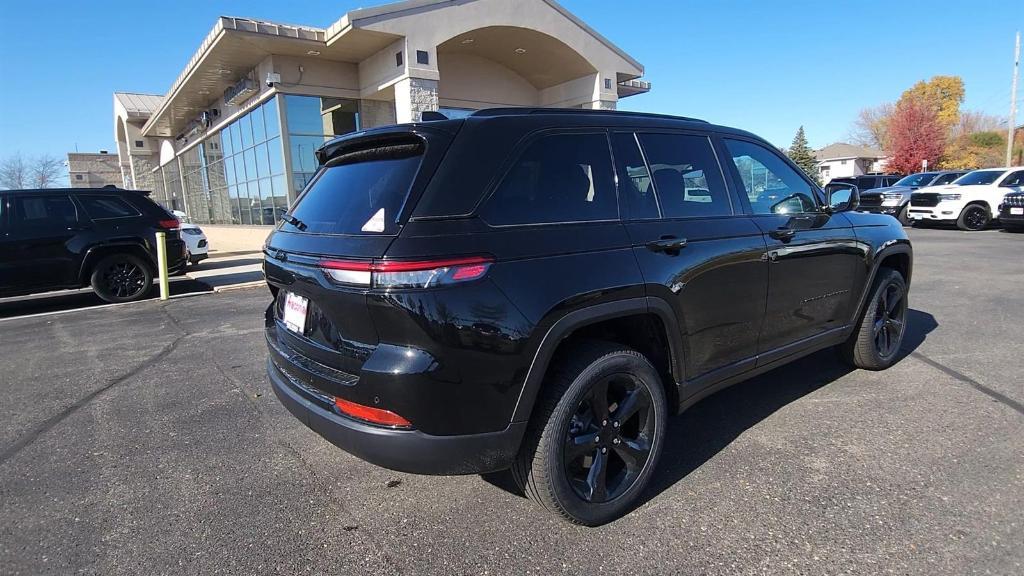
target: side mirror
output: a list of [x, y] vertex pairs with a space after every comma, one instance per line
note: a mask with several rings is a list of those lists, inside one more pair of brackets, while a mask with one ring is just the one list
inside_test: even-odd
[[829, 185], [828, 194], [828, 204], [832, 212], [854, 211], [858, 208], [860, 203], [859, 188], [853, 185], [838, 183]]

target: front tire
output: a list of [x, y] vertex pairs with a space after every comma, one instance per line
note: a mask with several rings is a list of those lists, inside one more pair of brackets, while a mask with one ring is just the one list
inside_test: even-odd
[[622, 516], [634, 506], [651, 478], [662, 448], [667, 418], [667, 402], [658, 372], [643, 354], [622, 345], [604, 342], [586, 342], [572, 348], [558, 359], [545, 383], [521, 449], [512, 469], [515, 480], [531, 500], [571, 522], [591, 526], [603, 524]]
[[991, 215], [987, 207], [979, 204], [972, 204], [965, 207], [957, 220], [957, 226], [960, 230], [967, 231], [979, 231], [985, 229], [991, 220]]
[[894, 269], [884, 268], [879, 270], [871, 294], [859, 324], [846, 342], [839, 346], [840, 356], [849, 364], [858, 368], [870, 370], [882, 370], [891, 366], [897, 359], [906, 329], [908, 304], [906, 283], [902, 275]]
[[153, 273], [149, 265], [140, 258], [131, 254], [115, 254], [102, 258], [93, 269], [90, 278], [90, 283], [95, 293], [106, 302], [117, 303], [135, 301], [144, 298], [152, 287]]
[[906, 226], [912, 224], [908, 216], [909, 204], [902, 207], [897, 216], [897, 218], [901, 225]]

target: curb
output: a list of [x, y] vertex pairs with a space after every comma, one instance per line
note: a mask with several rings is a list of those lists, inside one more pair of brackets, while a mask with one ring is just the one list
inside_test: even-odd
[[218, 293], [258, 287], [267, 285], [263, 279], [258, 281], [254, 281], [236, 284], [213, 287], [213, 292]]

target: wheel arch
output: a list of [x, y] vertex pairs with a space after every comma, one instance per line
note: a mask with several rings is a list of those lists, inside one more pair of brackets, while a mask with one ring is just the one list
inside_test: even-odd
[[[681, 335], [674, 312], [667, 302], [659, 298], [639, 297], [598, 304], [567, 313], [551, 324], [535, 352], [513, 413], [512, 422], [528, 421], [548, 370], [558, 351], [580, 339], [600, 338], [610, 330], [617, 334], [611, 340], [630, 346], [645, 354], [661, 373], [664, 387], [670, 406], [678, 405], [679, 383], [683, 381]], [[655, 342], [644, 342], [644, 335], [654, 336]]]
[[868, 297], [880, 269], [894, 269], [902, 275], [909, 291], [913, 267], [913, 250], [908, 240], [894, 240], [886, 243], [874, 254], [870, 272], [863, 287], [855, 314], [850, 323], [851, 327], [855, 326], [866, 306]]
[[150, 266], [151, 269], [155, 274], [156, 266], [152, 256], [141, 242], [124, 241], [115, 243], [103, 244], [92, 247], [88, 249], [83, 259], [79, 274], [79, 281], [82, 283], [88, 283], [93, 267], [103, 258], [110, 255], [121, 253], [128, 253], [140, 258]]

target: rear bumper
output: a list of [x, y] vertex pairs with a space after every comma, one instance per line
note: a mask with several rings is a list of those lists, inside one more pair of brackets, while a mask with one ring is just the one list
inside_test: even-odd
[[512, 423], [505, 430], [489, 433], [447, 436], [428, 435], [416, 430], [397, 430], [366, 424], [330, 411], [308, 399], [299, 391], [298, 387], [270, 358], [267, 363], [268, 375], [274, 391], [280, 401], [291, 413], [308, 427], [336, 446], [370, 463], [398, 471], [422, 474], [447, 475], [489, 472], [508, 468], [514, 459], [525, 431], [526, 423]]

